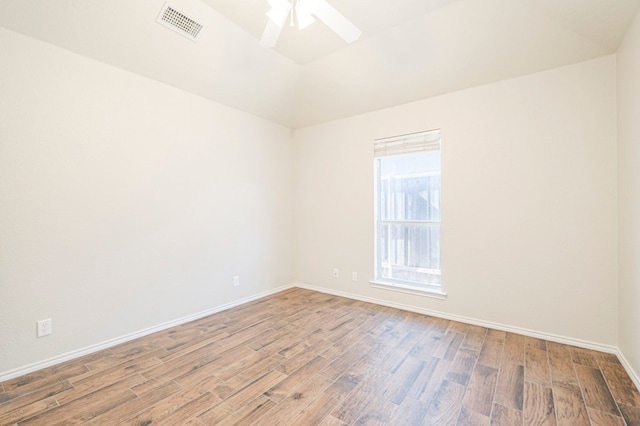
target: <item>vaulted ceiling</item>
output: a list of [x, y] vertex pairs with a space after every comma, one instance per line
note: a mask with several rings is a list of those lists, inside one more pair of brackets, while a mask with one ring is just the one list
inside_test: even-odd
[[45, 41], [77, 53], [251, 113], [292, 128], [302, 127], [543, 70], [583, 61], [615, 52], [626, 30], [640, 6], [639, 0], [327, 0], [362, 31], [362, 38], [348, 45], [320, 21], [303, 30], [286, 27], [275, 49], [260, 48], [259, 40], [267, 20], [268, 0], [171, 0], [172, 5], [205, 25], [201, 35], [195, 43], [157, 24], [156, 19], [166, 0], [0, 0], [0, 26]]

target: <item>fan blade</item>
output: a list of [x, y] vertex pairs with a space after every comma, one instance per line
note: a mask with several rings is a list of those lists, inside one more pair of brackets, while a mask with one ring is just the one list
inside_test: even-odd
[[361, 31], [345, 17], [324, 0], [319, 0], [313, 14], [348, 43], [351, 43], [357, 40], [361, 36]]
[[276, 45], [283, 27], [282, 25], [277, 25], [273, 20], [269, 19], [263, 33], [262, 37], [260, 41], [260, 46], [270, 48]]
[[260, 41], [260, 45], [264, 47], [273, 47], [277, 44], [282, 28], [291, 8], [291, 4], [285, 0], [276, 1], [274, 0], [270, 0], [269, 3], [272, 7], [270, 11], [266, 13], [269, 18]]

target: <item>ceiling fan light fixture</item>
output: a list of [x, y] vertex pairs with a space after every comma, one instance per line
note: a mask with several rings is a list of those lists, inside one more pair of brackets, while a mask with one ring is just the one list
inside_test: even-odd
[[295, 4], [295, 10], [296, 16], [298, 23], [298, 28], [301, 30], [307, 27], [316, 21], [315, 20], [312, 15], [317, 9], [319, 2], [316, 0], [298, 0]]
[[298, 28], [301, 30], [307, 27], [315, 22], [315, 20], [312, 16], [311, 14], [301, 13], [298, 9], [296, 12], [296, 16], [298, 24]]

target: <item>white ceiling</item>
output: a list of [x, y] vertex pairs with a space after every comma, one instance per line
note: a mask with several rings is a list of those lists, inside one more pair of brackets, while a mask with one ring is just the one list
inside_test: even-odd
[[363, 31], [358, 42], [348, 45], [319, 21], [302, 31], [285, 27], [276, 49], [265, 49], [258, 45], [266, 20], [267, 0], [171, 0], [176, 7], [205, 25], [199, 41], [193, 42], [154, 23], [165, 0], [0, 0], [0, 26], [46, 41], [77, 53], [148, 77], [293, 128], [297, 128], [590, 59], [615, 52], [640, 4], [640, 0], [327, 0]]

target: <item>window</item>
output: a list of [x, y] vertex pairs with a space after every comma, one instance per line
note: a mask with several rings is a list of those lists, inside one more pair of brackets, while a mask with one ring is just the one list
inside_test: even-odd
[[375, 187], [375, 218], [376, 222], [375, 255], [375, 280], [371, 283], [376, 286], [392, 287], [404, 291], [427, 293], [441, 297], [445, 295], [441, 287], [440, 235], [441, 231], [441, 174], [440, 131], [436, 130], [392, 138], [377, 140], [374, 145]]

